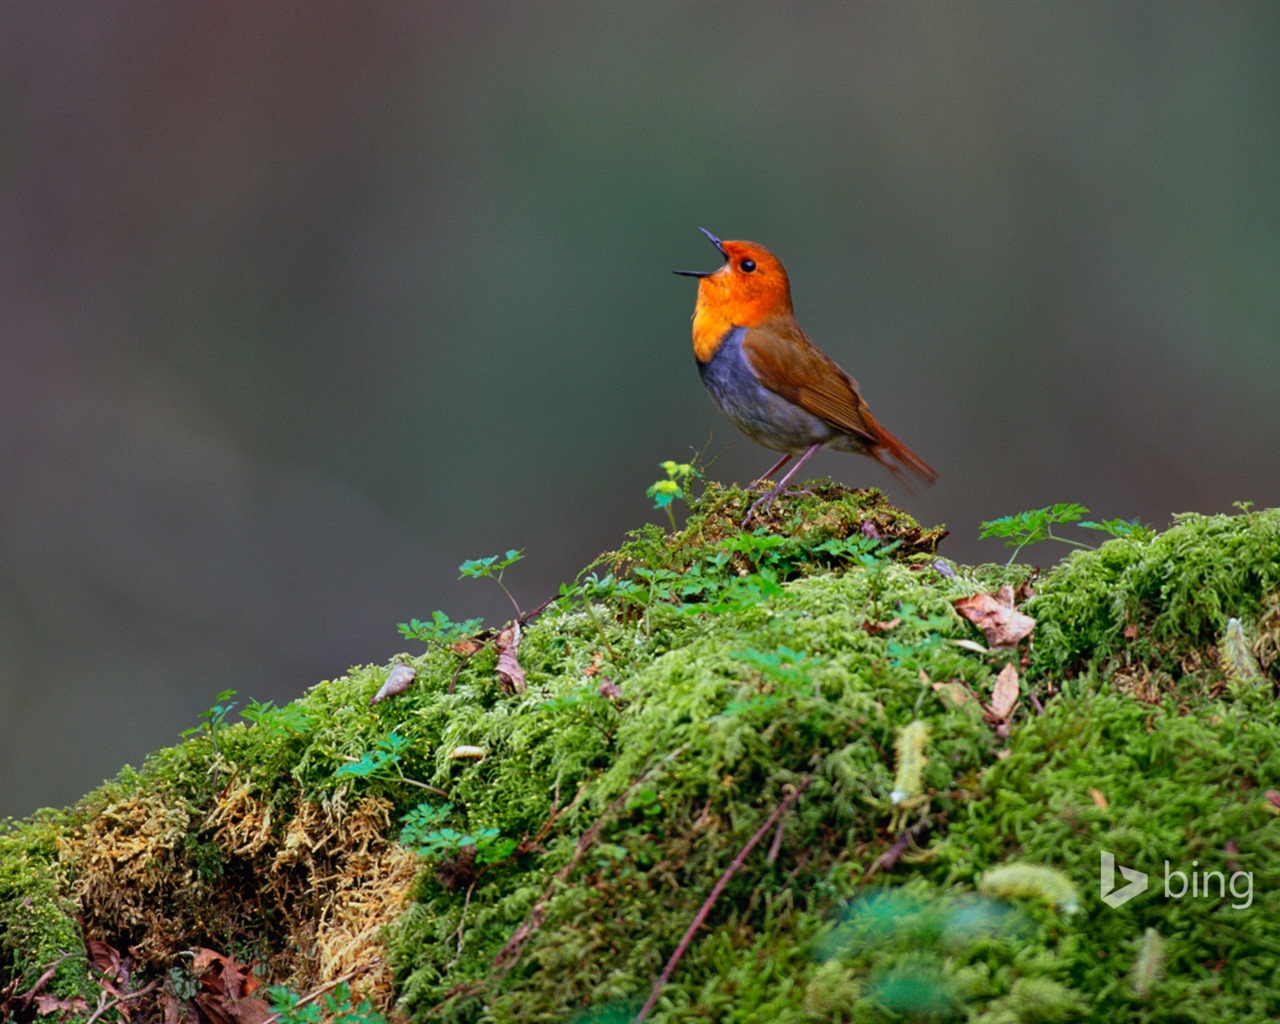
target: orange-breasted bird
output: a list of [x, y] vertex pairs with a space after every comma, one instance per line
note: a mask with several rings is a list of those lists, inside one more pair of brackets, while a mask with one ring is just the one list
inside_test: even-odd
[[785, 454], [761, 479], [768, 479], [795, 455], [801, 456], [779, 483], [749, 508], [744, 525], [760, 505], [768, 506], [811, 456], [822, 446], [873, 457], [900, 479], [903, 467], [931, 484], [937, 478], [934, 470], [876, 421], [859, 392], [857, 382], [811, 341], [795, 319], [787, 274], [781, 262], [763, 246], [747, 241], [722, 241], [704, 228], [700, 228], [725, 258], [724, 265], [714, 272], [674, 271], [700, 279], [692, 332], [694, 353], [701, 377], [713, 401], [737, 427], [759, 444]]

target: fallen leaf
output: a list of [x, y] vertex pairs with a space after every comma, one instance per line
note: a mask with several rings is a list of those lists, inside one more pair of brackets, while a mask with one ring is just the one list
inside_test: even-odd
[[406, 691], [416, 677], [416, 671], [412, 667], [402, 664], [397, 664], [391, 668], [383, 685], [369, 701], [371, 707], [391, 696], [397, 695]]
[[993, 689], [990, 710], [998, 721], [1007, 721], [1019, 699], [1019, 679], [1017, 671], [1013, 663], [1008, 663], [999, 674]]
[[450, 648], [453, 652], [464, 656], [468, 656], [477, 652], [484, 645], [480, 642], [472, 639], [465, 639], [452, 644]]
[[1002, 586], [996, 595], [980, 594], [955, 600], [953, 604], [958, 614], [978, 627], [984, 634], [991, 647], [1012, 648], [1032, 632], [1036, 621], [1013, 608], [1013, 591], [1007, 586]]
[[1101, 809], [1106, 810], [1109, 805], [1106, 796], [1099, 790], [1095, 788], [1090, 788], [1089, 794], [1096, 806]]
[[88, 938], [85, 943], [92, 965], [104, 975], [111, 979], [118, 979], [121, 975], [121, 958], [119, 952], [108, 943], [94, 938]]
[[469, 844], [460, 848], [454, 857], [445, 859], [438, 867], [436, 877], [440, 885], [448, 891], [452, 891], [458, 888], [470, 886], [475, 879], [477, 871], [476, 863], [478, 851], [476, 844]]
[[618, 699], [622, 697], [622, 691], [620, 687], [610, 679], [603, 677], [598, 689], [599, 694], [603, 697], [611, 699]]
[[194, 1000], [204, 1018], [214, 1024], [263, 1024], [272, 1018], [271, 1008], [266, 1002], [248, 994], [260, 985], [260, 979], [250, 973], [250, 967], [238, 964], [232, 956], [227, 956], [206, 948], [196, 948], [190, 971], [195, 975], [202, 990], [196, 994]]
[[525, 674], [518, 662], [518, 651], [521, 638], [521, 630], [518, 622], [512, 622], [509, 626], [501, 631], [495, 641], [498, 654], [496, 671], [505, 689], [519, 693], [525, 692], [526, 687]]
[[901, 618], [897, 617], [890, 620], [882, 622], [877, 622], [865, 621], [861, 624], [861, 628], [870, 635], [875, 635], [886, 632], [896, 627], [901, 624]]
[[971, 698], [971, 694], [965, 685], [957, 681], [937, 682], [931, 684], [933, 691], [956, 706], [960, 706], [968, 702]]
[[41, 994], [33, 997], [39, 1016], [47, 1016], [54, 1013], [62, 1013], [82, 1015], [87, 1014], [88, 1006], [86, 1000], [80, 997], [73, 997], [64, 999], [48, 994]]
[[1135, 639], [1138, 635], [1138, 628], [1136, 624], [1127, 624], [1123, 630], [1123, 636], [1127, 639]]
[[213, 1024], [262, 1024], [277, 1019], [273, 1013], [269, 1004], [255, 997], [233, 998], [203, 992], [196, 995], [195, 1001], [201, 1013]]

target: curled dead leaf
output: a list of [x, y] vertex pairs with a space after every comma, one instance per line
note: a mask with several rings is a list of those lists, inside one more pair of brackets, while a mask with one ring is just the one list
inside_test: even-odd
[[959, 614], [979, 628], [984, 634], [991, 647], [1013, 648], [1033, 631], [1036, 621], [1013, 608], [1013, 593], [1010, 587], [1002, 586], [996, 595], [979, 594], [953, 601], [953, 605]]
[[503, 686], [508, 692], [523, 693], [526, 688], [525, 674], [518, 661], [518, 652], [521, 639], [521, 630], [518, 622], [513, 622], [498, 634], [495, 643], [498, 653], [496, 671]]
[[397, 695], [407, 690], [416, 677], [416, 671], [411, 667], [400, 663], [391, 668], [382, 686], [370, 700], [370, 707], [392, 696]]
[[1011, 661], [1000, 671], [993, 689], [990, 710], [992, 714], [998, 722], [1004, 722], [1008, 720], [1018, 701], [1020, 689], [1018, 673], [1014, 665]]
[[56, 1013], [83, 1016], [89, 1011], [87, 1001], [81, 997], [62, 998], [49, 994], [38, 994], [33, 997], [37, 1010], [38, 1015], [42, 1017], [49, 1016]]
[[620, 699], [623, 695], [620, 687], [609, 678], [602, 678], [598, 690], [599, 694], [603, 697], [611, 699]]
[[958, 681], [936, 682], [931, 684], [933, 691], [938, 694], [946, 701], [955, 706], [960, 706], [968, 702], [972, 695], [966, 686]]

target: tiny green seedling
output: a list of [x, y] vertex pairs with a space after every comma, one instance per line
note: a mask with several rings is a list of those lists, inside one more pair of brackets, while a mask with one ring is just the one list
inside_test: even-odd
[[460, 578], [469, 578], [478, 579], [486, 577], [492, 578], [507, 596], [515, 611], [517, 620], [522, 620], [524, 615], [515, 599], [503, 582], [503, 574], [505, 569], [523, 558], [523, 551], [518, 549], [509, 549], [504, 555], [466, 561], [459, 566]]
[[1023, 548], [1031, 544], [1049, 540], [1084, 549], [1091, 549], [1090, 545], [1055, 534], [1052, 527], [1074, 523], [1082, 528], [1103, 532], [1114, 538], [1143, 542], [1152, 539], [1155, 531], [1134, 520], [1111, 519], [1100, 522], [1082, 520], [1090, 510], [1076, 503], [1058, 503], [1051, 506], [986, 521], [981, 524], [980, 538], [996, 537], [1003, 538], [1007, 546], [1014, 548], [1007, 565], [1011, 565]]
[[378, 741], [374, 748], [366, 752], [359, 760], [340, 766], [334, 773], [334, 778], [365, 778], [397, 781], [429, 791], [447, 799], [448, 795], [436, 787], [405, 776], [400, 766], [401, 757], [411, 746], [411, 741], [394, 730]]
[[208, 735], [216, 756], [220, 756], [217, 741], [218, 730], [226, 724], [227, 717], [238, 704], [230, 699], [239, 692], [232, 689], [221, 691], [217, 696], [214, 705], [199, 714], [203, 722], [184, 731], [180, 735], [183, 739], [196, 735]]
[[318, 996], [301, 996], [282, 986], [271, 986], [265, 992], [273, 1013], [269, 1019], [279, 1024], [368, 1024], [385, 1024], [387, 1018], [374, 1009], [370, 1001], [364, 999], [355, 1004], [349, 984], [342, 982]]
[[666, 511], [673, 531], [677, 529], [673, 506], [673, 502], [678, 498], [687, 501], [687, 489], [692, 480], [697, 478], [701, 475], [692, 464], [667, 460], [658, 464], [666, 473], [666, 478], [654, 482], [646, 491], [646, 495], [654, 500], [654, 508]]
[[414, 618], [407, 623], [398, 624], [397, 629], [404, 638], [423, 642], [431, 646], [446, 647], [476, 632], [483, 624], [483, 619], [473, 618], [457, 622], [452, 621], [446, 613], [437, 610], [432, 612], [431, 621], [425, 621]]
[[239, 714], [242, 718], [253, 723], [266, 732], [282, 736], [305, 733], [311, 728], [312, 722], [294, 702], [278, 708], [271, 700], [260, 702], [256, 700], [251, 700]]
[[502, 837], [497, 829], [489, 828], [477, 830], [472, 834], [465, 834], [451, 828], [438, 826], [455, 810], [452, 804], [434, 805], [423, 802], [403, 817], [399, 842], [422, 857], [439, 858], [455, 855], [465, 846], [476, 847], [476, 863], [481, 864], [495, 863], [509, 858], [518, 846], [516, 840]]

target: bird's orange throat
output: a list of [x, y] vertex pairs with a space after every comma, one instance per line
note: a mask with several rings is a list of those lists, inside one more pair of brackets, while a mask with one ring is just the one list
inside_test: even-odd
[[734, 272], [731, 264], [701, 279], [693, 319], [693, 341], [695, 356], [700, 364], [709, 361], [728, 332], [735, 327], [751, 328], [780, 315], [790, 317], [792, 308], [788, 282], [779, 265], [777, 274], [771, 278], [749, 277]]
[[725, 336], [735, 325], [728, 309], [722, 305], [703, 303], [701, 289], [693, 317], [693, 346], [696, 359], [701, 364], [706, 364], [716, 352]]

